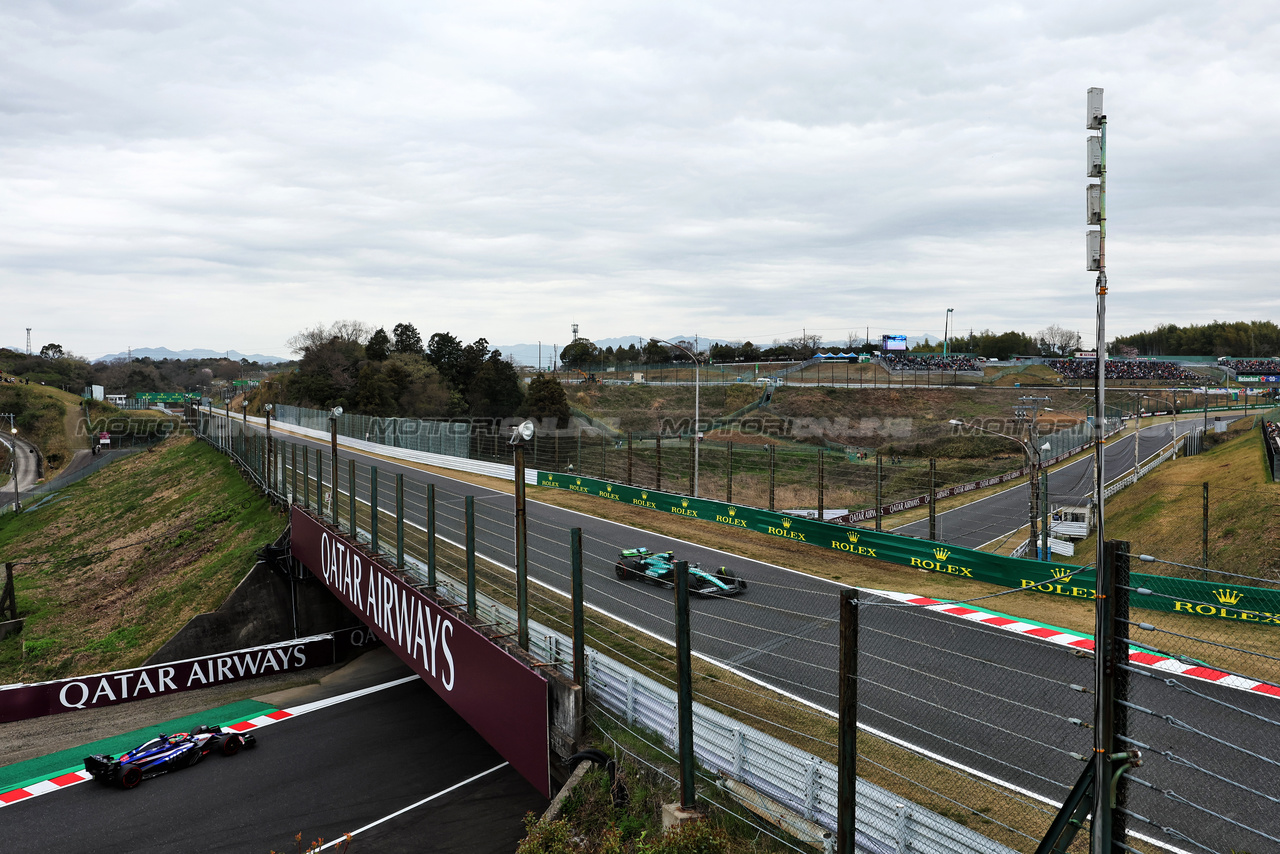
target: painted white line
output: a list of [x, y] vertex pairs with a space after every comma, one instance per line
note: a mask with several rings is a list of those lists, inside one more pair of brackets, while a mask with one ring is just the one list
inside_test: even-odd
[[377, 826], [425, 804], [465, 786], [508, 766], [508, 761], [500, 764], [440, 791], [388, 815], [354, 831], [349, 832], [339, 839], [326, 843], [313, 851], [321, 851], [333, 847]]
[[[279, 710], [235, 724], [224, 727], [240, 733], [251, 731], [302, 715], [420, 679], [415, 675], [339, 695], [288, 709]], [[92, 775], [82, 769], [64, 769], [46, 780], [37, 782], [15, 789], [0, 793], [0, 808], [35, 797], [64, 789], [92, 779]]]

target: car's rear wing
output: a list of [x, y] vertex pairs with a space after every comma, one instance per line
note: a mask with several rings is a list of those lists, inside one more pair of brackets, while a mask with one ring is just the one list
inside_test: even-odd
[[95, 754], [84, 759], [85, 770], [96, 777], [96, 776], [110, 772], [117, 762], [111, 755]]

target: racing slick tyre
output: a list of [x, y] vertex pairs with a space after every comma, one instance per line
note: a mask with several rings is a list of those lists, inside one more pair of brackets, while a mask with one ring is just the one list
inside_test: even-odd
[[120, 787], [124, 789], [131, 789], [137, 787], [143, 779], [142, 769], [136, 765], [127, 764], [119, 768], [117, 775], [117, 780]]
[[637, 569], [632, 561], [620, 560], [615, 565], [615, 571], [616, 575], [619, 580], [627, 580], [637, 574]]
[[239, 752], [242, 746], [242, 738], [238, 735], [229, 735], [221, 741], [220, 750], [223, 756], [232, 756]]

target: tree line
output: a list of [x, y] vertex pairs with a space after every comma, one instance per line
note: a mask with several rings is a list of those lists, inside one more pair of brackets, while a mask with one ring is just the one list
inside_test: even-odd
[[1272, 321], [1248, 321], [1230, 322], [1215, 321], [1202, 325], [1193, 324], [1181, 327], [1173, 324], [1159, 325], [1155, 329], [1115, 338], [1108, 351], [1123, 356], [1126, 349], [1132, 349], [1133, 355], [1150, 356], [1199, 356], [1265, 358], [1280, 356], [1280, 329]]
[[516, 366], [481, 337], [467, 345], [448, 331], [433, 333], [425, 342], [413, 323], [397, 323], [389, 334], [385, 328], [374, 329], [362, 322], [343, 320], [301, 331], [288, 340], [289, 346], [298, 359], [295, 369], [272, 377], [254, 397], [257, 403], [274, 402], [319, 409], [341, 406], [350, 412], [379, 417], [451, 418], [462, 417], [500, 419], [516, 416], [553, 417], [564, 427], [569, 417], [567, 399], [560, 383], [540, 375], [530, 380], [527, 393]]
[[250, 373], [256, 374], [270, 368], [253, 361], [216, 358], [154, 360], [148, 357], [129, 359], [123, 357], [93, 363], [58, 344], [46, 344], [37, 355], [0, 348], [0, 370], [33, 383], [42, 383], [80, 395], [86, 386], [101, 385], [109, 393], [131, 396], [138, 392], [207, 391], [214, 381], [236, 379]]

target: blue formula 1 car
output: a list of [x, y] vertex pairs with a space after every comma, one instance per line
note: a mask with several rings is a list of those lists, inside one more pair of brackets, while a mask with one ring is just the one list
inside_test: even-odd
[[84, 758], [85, 769], [100, 783], [128, 789], [136, 787], [143, 780], [172, 771], [192, 766], [214, 751], [226, 756], [236, 755], [242, 747], [251, 749], [257, 745], [255, 735], [225, 731], [220, 727], [201, 726], [190, 733], [161, 734], [117, 758], [111, 755], [97, 754]]
[[[615, 565], [615, 573], [620, 580], [639, 580], [670, 588], [675, 587], [674, 552], [653, 553], [642, 547], [622, 551]], [[747, 588], [746, 580], [738, 577], [733, 571], [722, 566], [714, 570], [705, 570], [696, 563], [689, 563], [689, 593], [700, 596], [733, 596], [744, 592]]]

